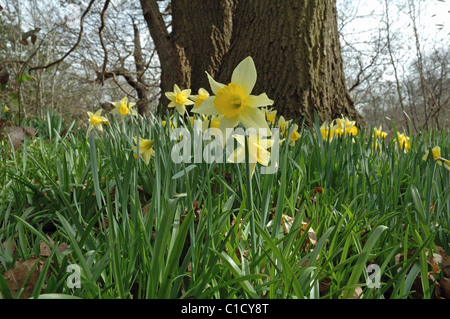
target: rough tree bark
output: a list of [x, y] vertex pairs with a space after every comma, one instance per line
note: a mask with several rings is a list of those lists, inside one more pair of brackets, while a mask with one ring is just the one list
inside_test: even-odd
[[362, 119], [355, 109], [346, 87], [337, 26], [336, 0], [317, 0], [313, 1], [285, 0], [281, 1], [265, 0], [248, 0], [240, 2], [234, 13], [233, 35], [230, 49], [222, 64], [219, 80], [229, 79], [234, 66], [247, 56], [252, 56], [255, 62], [259, 78], [254, 89], [255, 95], [264, 92], [275, 102], [273, 106], [279, 114], [289, 119], [304, 117], [309, 126], [314, 120], [314, 110], [318, 115], [320, 121], [328, 120], [345, 115], [363, 124]]
[[223, 55], [228, 51], [232, 30], [232, 16], [237, 0], [220, 0], [210, 1], [206, 6], [203, 0], [172, 0], [171, 5], [172, 14], [171, 33], [165, 25], [156, 0], [140, 0], [143, 13], [160, 60], [161, 70], [160, 86], [162, 94], [160, 101], [163, 107], [168, 104], [163, 92], [172, 91], [175, 83], [181, 88], [192, 88], [192, 94], [196, 94], [200, 87], [209, 88], [205, 70], [214, 76], [221, 65]]
[[258, 80], [253, 92], [257, 94], [264, 92], [275, 102], [274, 107], [279, 114], [289, 119], [303, 117], [310, 126], [314, 120], [314, 110], [318, 114], [320, 122], [345, 115], [363, 125], [363, 120], [356, 110], [346, 87], [342, 62], [337, 24], [336, 0], [247, 0], [243, 1], [233, 0], [209, 1], [207, 6], [203, 0], [172, 0], [172, 24], [173, 30], [170, 34], [162, 23], [155, 0], [140, 0], [144, 14], [161, 61], [161, 91], [171, 91], [175, 83], [184, 87], [189, 87], [195, 92], [200, 87], [209, 88], [204, 72], [208, 71], [219, 82], [226, 83], [230, 80], [232, 71], [237, 64], [247, 56], [252, 56], [255, 62], [258, 74]]

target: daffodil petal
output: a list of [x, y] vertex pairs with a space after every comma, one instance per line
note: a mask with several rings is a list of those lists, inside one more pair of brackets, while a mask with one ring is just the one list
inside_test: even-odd
[[183, 115], [186, 111], [186, 109], [185, 105], [176, 104], [176, 108], [179, 114]]
[[[221, 120], [219, 128], [222, 132], [226, 132], [227, 127], [228, 128], [233, 129], [239, 122], [239, 117], [237, 116], [235, 117], [229, 118], [223, 117]], [[226, 136], [228, 139], [228, 137], [231, 133]]]
[[250, 56], [241, 61], [238, 65], [234, 70], [231, 78], [231, 82], [238, 84], [243, 87], [247, 95], [251, 95], [250, 94], [256, 82], [257, 78], [256, 68], [253, 60]]
[[145, 152], [142, 154], [144, 162], [148, 165], [150, 160], [151, 156], [150, 152]]
[[214, 96], [211, 96], [209, 97], [203, 101], [203, 103], [197, 108], [192, 109], [193, 114], [194, 113], [198, 113], [208, 115], [219, 115], [221, 114], [220, 110], [219, 110], [214, 107]]
[[219, 89], [224, 87], [227, 85], [215, 81], [206, 71], [207, 75], [211, 88], [212, 91], [215, 95]]
[[[267, 121], [266, 121], [264, 112], [263, 112], [257, 108], [246, 108], [240, 113], [239, 119], [246, 129], [250, 128], [254, 128], [259, 134], [266, 133], [266, 135], [270, 135], [270, 130]], [[223, 121], [225, 118], [221, 120]]]
[[165, 92], [165, 95], [168, 99], [173, 100], [175, 99], [175, 95], [174, 92]]
[[191, 89], [184, 89], [186, 90], [182, 90], [181, 93], [182, 94], [183, 94], [187, 97], [189, 97], [191, 93]]
[[266, 106], [273, 105], [274, 101], [268, 98], [269, 97], [265, 94], [267, 93], [263, 93], [257, 96], [253, 95], [249, 95], [247, 99], [247, 105], [250, 107], [261, 107]]

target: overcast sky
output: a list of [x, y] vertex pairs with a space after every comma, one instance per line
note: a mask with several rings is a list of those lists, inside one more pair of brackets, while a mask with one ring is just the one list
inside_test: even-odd
[[[420, 41], [424, 48], [429, 45], [440, 44], [448, 47], [450, 43], [450, 2], [435, 0], [415, 0], [416, 5], [417, 17], [416, 23], [418, 31], [421, 38]], [[352, 8], [355, 18], [346, 26], [345, 33], [351, 33], [360, 37], [362, 41], [378, 28], [382, 22], [380, 20], [385, 10], [384, 0], [351, 0]], [[392, 32], [399, 31], [404, 35], [404, 39], [412, 38], [412, 30], [411, 19], [408, 13], [407, 7], [400, 11], [397, 5], [406, 1], [389, 0], [389, 18], [392, 24]], [[346, 0], [337, 0], [338, 7]]]

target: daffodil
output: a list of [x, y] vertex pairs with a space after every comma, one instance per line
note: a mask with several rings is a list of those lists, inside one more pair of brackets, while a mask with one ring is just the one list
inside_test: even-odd
[[287, 129], [290, 123], [290, 121], [286, 121], [284, 117], [282, 116], [280, 116], [278, 120], [278, 128], [280, 129], [281, 133], [285, 132]]
[[183, 116], [186, 111], [186, 105], [191, 105], [195, 104], [194, 102], [188, 99], [190, 97], [191, 89], [187, 89], [181, 90], [176, 83], [174, 86], [174, 91], [172, 92], [166, 92], [165, 95], [171, 102], [169, 103], [168, 107], [171, 108], [175, 107], [179, 114]]
[[[436, 162], [440, 157], [441, 159], [441, 150], [439, 146], [435, 146], [431, 151], [433, 156], [433, 158]], [[428, 149], [423, 158], [423, 160], [427, 160], [429, 154], [429, 150]], [[441, 164], [440, 162], [437, 163]]]
[[[148, 165], [151, 157], [155, 156], [155, 152], [153, 149], [154, 140], [150, 140], [141, 138], [139, 140], [139, 156], [143, 158], [144, 162]], [[135, 151], [134, 155], [136, 159], [137, 157], [137, 148], [133, 146], [133, 151]], [[134, 136], [133, 140], [136, 145], [137, 143], [137, 138], [135, 137]]]
[[137, 103], [133, 102], [128, 102], [128, 98], [126, 96], [119, 102], [110, 102], [116, 107], [109, 113], [114, 114], [120, 114], [122, 120], [129, 114], [131, 113], [131, 115], [136, 116], [137, 114], [136, 109], [135, 111], [132, 107]]
[[349, 129], [354, 126], [355, 126], [356, 122], [354, 121], [349, 120], [347, 117], [341, 117], [343, 118], [338, 118], [335, 120], [337, 125], [342, 128], [343, 131], [345, 131], [345, 129]]
[[298, 129], [295, 128], [292, 133], [289, 140], [291, 146], [295, 145], [295, 143], [300, 137], [300, 132], [299, 134]]
[[332, 140], [334, 136], [339, 135], [340, 131], [340, 129], [333, 121], [330, 126], [326, 121], [321, 125], [320, 130], [321, 135], [324, 140]]
[[9, 112], [10, 108], [9, 110], [8, 106], [5, 105], [4, 108], [4, 113], [5, 113]]
[[[441, 156], [441, 150], [439, 146], [436, 146], [431, 150], [433, 157], [437, 164], [442, 165], [448, 170], [450, 171], [450, 161], [446, 159]], [[429, 154], [429, 150], [428, 149], [422, 159], [425, 161], [427, 160]]]
[[[167, 123], [168, 122], [164, 120], [161, 122], [163, 127], [165, 127]], [[174, 129], [175, 127], [174, 123], [171, 121], [170, 122], [171, 129]]]
[[356, 122], [350, 120], [346, 117], [341, 117], [343, 118], [338, 118], [333, 121], [335, 123], [336, 127], [333, 132], [335, 136], [340, 136], [345, 135], [343, 136], [351, 135], [355, 136], [357, 134], [358, 130], [356, 126]]
[[201, 87], [198, 91], [198, 95], [191, 95], [190, 98], [195, 102], [194, 107], [196, 108], [200, 106], [203, 102], [205, 99], [209, 97], [209, 93], [206, 89], [202, 88]]
[[348, 128], [346, 127], [344, 131], [344, 136], [348, 134], [349, 135], [353, 135], [353, 136], [357, 135], [358, 130], [356, 126], [352, 126]]
[[100, 131], [103, 131], [103, 126], [101, 125], [109, 125], [109, 121], [105, 117], [101, 116], [102, 109], [99, 109], [95, 114], [91, 112], [88, 111], [87, 113], [89, 117], [89, 123], [88, 132], [89, 132], [94, 128], [95, 128]]
[[[278, 127], [280, 131], [280, 136], [286, 136], [287, 138], [287, 135], [290, 129], [291, 124], [291, 120], [286, 121], [284, 117], [280, 116], [278, 120]], [[289, 143], [292, 147], [301, 135], [298, 132], [298, 125], [294, 124], [293, 130], [289, 138], [288, 137]], [[284, 141], [284, 139], [283, 138], [280, 142]]]
[[208, 79], [214, 95], [207, 97], [198, 108], [194, 108], [191, 112], [207, 115], [223, 115], [220, 124], [220, 128], [226, 141], [231, 131], [226, 129], [232, 129], [240, 123], [247, 129], [251, 128], [258, 129], [266, 129], [267, 135], [269, 135], [270, 131], [263, 111], [258, 108], [261, 107], [272, 105], [273, 101], [267, 97], [265, 93], [258, 95], [250, 95], [256, 82], [257, 76], [255, 65], [252, 57], [248, 57], [241, 61], [234, 70], [231, 77], [231, 82], [227, 85], [217, 82], [207, 73]]
[[403, 133], [399, 134], [397, 134], [398, 139], [400, 146], [400, 148], [404, 150], [404, 152], [406, 152], [410, 149], [411, 145], [409, 141], [411, 139]]
[[264, 110], [266, 115], [266, 119], [270, 124], [274, 124], [276, 119], [277, 110], [267, 109], [265, 110]]
[[[253, 132], [250, 132], [248, 138], [248, 145], [249, 163], [251, 172], [251, 176], [253, 176], [257, 162], [264, 166], [268, 166], [270, 159], [270, 152], [267, 150], [273, 146], [274, 140], [269, 138], [267, 138]], [[237, 163], [242, 162], [245, 158], [245, 135], [235, 134], [231, 136], [236, 139], [240, 145], [227, 159], [228, 162]]]
[[387, 134], [386, 132], [382, 131], [382, 126], [378, 127], [380, 128], [374, 128], [374, 133], [376, 138], [384, 138], [382, 139], [386, 138]]
[[441, 150], [439, 146], [435, 146], [432, 150], [433, 157], [435, 161], [439, 158], [441, 158]]

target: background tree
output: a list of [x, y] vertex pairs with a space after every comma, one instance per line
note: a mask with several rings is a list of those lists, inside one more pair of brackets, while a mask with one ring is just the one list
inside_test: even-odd
[[450, 122], [450, 106], [446, 98], [450, 93], [450, 86], [444, 84], [449, 82], [448, 61], [444, 59], [448, 54], [448, 43], [449, 25], [444, 22], [450, 15], [447, 10], [441, 8], [446, 6], [444, 1], [402, 0], [387, 1], [383, 0], [338, 0], [338, 21], [347, 85], [356, 107], [364, 117], [368, 125], [381, 126], [388, 130], [392, 130], [391, 120], [395, 123], [397, 128], [412, 129], [412, 133], [432, 127], [440, 129], [447, 127]]
[[274, 106], [280, 114], [288, 118], [304, 117], [311, 125], [316, 110], [321, 121], [344, 115], [362, 122], [362, 119], [355, 110], [346, 88], [337, 29], [335, 0], [305, 1], [292, 1], [251, 0], [238, 2], [229, 0], [215, 1], [213, 7], [205, 6], [203, 1], [172, 0], [170, 4], [172, 15], [172, 32], [168, 31], [156, 0], [140, 0], [143, 12], [161, 62], [161, 91], [172, 91], [173, 84], [177, 84], [181, 87], [189, 87], [195, 90], [202, 86], [207, 86], [205, 70], [213, 76], [218, 72], [218, 81], [227, 82], [235, 66], [248, 55], [253, 56], [258, 72], [258, 81], [254, 91], [266, 92], [275, 102]]

